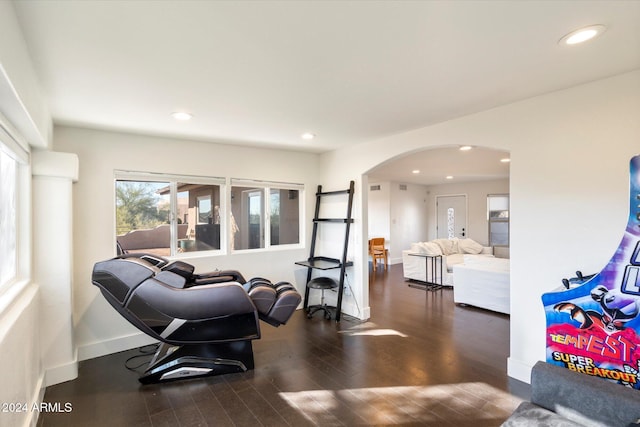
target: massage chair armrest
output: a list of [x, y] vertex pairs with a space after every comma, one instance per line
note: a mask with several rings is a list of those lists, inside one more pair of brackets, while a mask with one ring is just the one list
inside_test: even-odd
[[249, 296], [238, 282], [229, 282], [189, 287], [181, 289], [174, 287], [170, 284], [162, 282], [156, 278], [150, 278], [139, 286], [134, 293], [134, 297], [139, 297], [150, 307], [166, 316], [188, 320], [201, 320], [242, 314], [255, 313], [255, 308]]
[[237, 282], [243, 285], [246, 281], [242, 275], [236, 270], [217, 270], [205, 273], [197, 274], [194, 273], [194, 266], [179, 260], [175, 260], [162, 267], [162, 270], [172, 272], [185, 278], [186, 282], [184, 287], [189, 287], [220, 283], [229, 282]]
[[218, 270], [199, 274], [194, 274], [191, 283], [186, 286], [198, 286], [221, 283], [228, 282], [236, 282], [240, 284], [246, 283], [245, 279], [240, 272], [233, 270]]

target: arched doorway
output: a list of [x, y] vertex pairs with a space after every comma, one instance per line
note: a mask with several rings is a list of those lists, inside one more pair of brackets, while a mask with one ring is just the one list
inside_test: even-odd
[[400, 263], [402, 250], [409, 249], [412, 243], [438, 238], [437, 198], [444, 196], [465, 196], [466, 201], [465, 224], [459, 227], [461, 236], [470, 238], [484, 245], [489, 245], [488, 195], [509, 194], [509, 153], [503, 150], [479, 147], [461, 150], [461, 146], [447, 146], [416, 151], [390, 159], [370, 169], [363, 180], [363, 194], [366, 190], [367, 226], [367, 238], [384, 237], [388, 245], [390, 264]]

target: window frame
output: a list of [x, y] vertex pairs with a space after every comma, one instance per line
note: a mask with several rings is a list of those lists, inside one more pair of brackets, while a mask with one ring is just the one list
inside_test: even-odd
[[[29, 146], [20, 142], [20, 138], [13, 137], [17, 134], [0, 113], [0, 151], [14, 162], [13, 205], [14, 212], [13, 223], [13, 237], [15, 241], [13, 266], [14, 268], [13, 275], [0, 284], [0, 295], [30, 280], [30, 254], [29, 249], [31, 216], [30, 211], [31, 191], [30, 152], [23, 147]], [[0, 204], [5, 203], [1, 199]]]
[[[226, 243], [225, 237], [222, 230], [226, 229], [226, 208], [225, 204], [226, 198], [224, 195], [227, 191], [226, 179], [219, 177], [208, 177], [189, 175], [117, 170], [114, 173], [113, 199], [114, 225], [113, 227], [114, 249], [117, 245], [117, 238], [116, 225], [117, 221], [116, 212], [116, 186], [118, 181], [159, 182], [167, 182], [170, 188], [169, 197], [170, 206], [169, 210], [170, 238], [169, 244], [170, 254], [167, 258], [189, 258], [201, 256], [209, 256], [225, 253]], [[200, 250], [185, 252], [178, 252], [178, 183], [183, 183], [209, 185], [218, 185], [220, 188], [220, 249]]]
[[[261, 189], [261, 200], [262, 198], [261, 212], [263, 212], [261, 223], [262, 228], [261, 233], [264, 239], [264, 244], [261, 248], [231, 249], [231, 244], [229, 243], [229, 253], [249, 253], [259, 251], [272, 251], [294, 249], [299, 249], [304, 247], [305, 236], [304, 233], [305, 229], [303, 225], [304, 213], [305, 188], [303, 184], [284, 182], [255, 180], [236, 178], [230, 178], [227, 193], [228, 198], [229, 214], [231, 216], [232, 208], [231, 194], [233, 187], [245, 187], [255, 189]], [[271, 233], [271, 196], [270, 192], [272, 189], [285, 190], [298, 190], [298, 243], [276, 244], [272, 244]], [[229, 242], [231, 241], [231, 221], [229, 221], [228, 234]]]
[[[305, 189], [304, 184], [223, 177], [206, 177], [202, 176], [121, 170], [114, 170], [113, 216], [113, 248], [117, 246], [116, 217], [116, 185], [119, 180], [147, 182], [168, 182], [171, 189], [170, 194], [170, 253], [169, 258], [176, 259], [208, 256], [252, 253], [256, 252], [286, 250], [304, 248], [305, 237], [304, 216]], [[177, 252], [178, 233], [177, 229], [178, 197], [177, 186], [179, 182], [208, 185], [220, 185], [220, 204], [219, 208], [220, 226], [220, 249], [184, 252]], [[264, 241], [263, 247], [247, 249], [233, 249], [231, 240], [232, 232], [232, 223], [231, 219], [232, 207], [231, 195], [233, 187], [249, 187], [253, 189], [260, 189], [262, 202], [261, 207], [262, 217], [261, 224]], [[296, 190], [298, 194], [298, 243], [271, 244], [271, 220], [270, 216], [271, 208], [271, 189], [286, 190]], [[212, 199], [212, 210], [214, 204]]]

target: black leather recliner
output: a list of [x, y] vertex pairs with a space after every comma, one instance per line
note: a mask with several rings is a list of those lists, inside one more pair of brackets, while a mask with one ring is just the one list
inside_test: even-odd
[[92, 283], [99, 287], [106, 300], [127, 320], [142, 331], [161, 342], [156, 353], [140, 379], [143, 384], [190, 377], [248, 371], [254, 367], [253, 353], [251, 341], [260, 338], [259, 318], [276, 327], [287, 322], [301, 301], [301, 296], [290, 283], [284, 282], [273, 284], [264, 278], [256, 278], [246, 281], [240, 273], [234, 270], [216, 271], [204, 274], [195, 274], [193, 265], [180, 261], [171, 261], [150, 254], [126, 254], [112, 259], [96, 263], [92, 275]]

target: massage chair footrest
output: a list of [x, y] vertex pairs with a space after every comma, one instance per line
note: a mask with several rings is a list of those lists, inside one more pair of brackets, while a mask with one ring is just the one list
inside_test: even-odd
[[300, 295], [292, 284], [288, 282], [279, 282], [274, 285], [266, 279], [260, 278], [253, 278], [244, 285], [245, 289], [256, 307], [260, 319], [271, 325], [276, 327], [286, 323], [297, 308], [302, 299]]
[[233, 342], [192, 344], [177, 346], [165, 343], [161, 343], [147, 369], [139, 379], [142, 384], [148, 384], [188, 378], [243, 372], [254, 369], [254, 360], [251, 340]]

